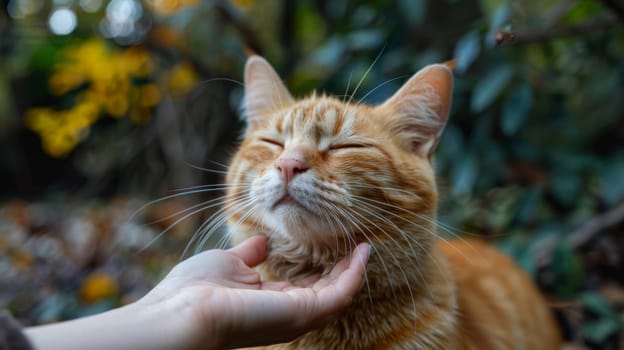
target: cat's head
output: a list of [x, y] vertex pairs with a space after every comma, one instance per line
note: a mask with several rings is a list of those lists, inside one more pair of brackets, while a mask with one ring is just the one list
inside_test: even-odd
[[245, 114], [248, 126], [241, 145], [232, 162], [227, 179], [229, 187], [226, 209], [231, 217], [229, 224], [235, 242], [260, 232], [268, 235], [274, 243], [273, 249], [302, 249], [313, 255], [324, 256], [360, 241], [367, 241], [375, 245], [414, 231], [416, 226], [432, 231], [437, 202], [437, 194], [431, 158], [449, 114], [452, 86], [452, 73], [448, 67], [439, 64], [427, 66], [412, 77], [391, 97], [381, 105], [371, 106], [358, 103], [349, 98], [340, 99], [317, 95], [295, 100], [267, 61], [257, 56], [248, 59], [245, 72]]

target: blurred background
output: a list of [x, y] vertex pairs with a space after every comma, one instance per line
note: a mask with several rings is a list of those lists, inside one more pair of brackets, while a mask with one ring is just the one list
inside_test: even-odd
[[249, 0], [3, 0], [0, 10], [0, 307], [7, 308], [26, 325], [73, 318], [108, 309], [139, 298], [175, 263], [195, 250], [210, 247], [212, 242], [191, 242], [192, 234], [219, 209], [193, 207], [222, 194], [191, 187], [222, 183], [224, 169], [244, 125], [239, 119], [243, 67], [248, 51], [263, 55], [272, 63], [296, 97], [317, 90], [378, 104], [392, 94], [409, 76], [427, 64], [458, 59], [453, 110], [435, 159], [443, 198], [439, 218], [450, 235], [483, 236], [511, 255], [541, 286], [558, 315], [571, 349], [624, 349], [624, 32], [624, 2], [617, 0], [438, 0], [320, 1]]

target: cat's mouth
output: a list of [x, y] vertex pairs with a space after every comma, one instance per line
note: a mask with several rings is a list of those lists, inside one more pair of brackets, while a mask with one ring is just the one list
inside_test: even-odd
[[293, 196], [292, 197], [287, 190], [284, 195], [279, 199], [275, 202], [271, 208], [272, 210], [276, 210], [280, 208], [295, 208], [302, 209], [309, 213], [314, 214], [313, 210], [312, 210], [301, 201]]
[[284, 205], [293, 205], [298, 206], [304, 208], [302, 204], [300, 203], [295, 199], [287, 192], [280, 198], [280, 199], [276, 201], [272, 208], [274, 210], [278, 207]]

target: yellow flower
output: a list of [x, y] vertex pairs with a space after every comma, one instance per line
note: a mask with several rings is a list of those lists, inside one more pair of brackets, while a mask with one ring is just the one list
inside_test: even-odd
[[140, 77], [145, 77], [150, 75], [153, 70], [153, 63], [148, 53], [143, 49], [136, 47], [130, 47], [119, 54], [116, 58], [116, 63], [125, 70], [125, 74]]
[[194, 69], [190, 64], [186, 63], [182, 63], [172, 68], [169, 74], [168, 85], [168, 89], [174, 94], [184, 94], [186, 93], [197, 84], [198, 77]]
[[135, 99], [136, 103], [130, 114], [131, 121], [138, 124], [146, 123], [151, 118], [152, 108], [160, 102], [162, 97], [159, 88], [154, 84], [150, 83], [138, 87], [134, 92]]
[[146, 78], [153, 72], [153, 63], [147, 51], [138, 47], [132, 47], [120, 52], [109, 49], [103, 41], [98, 39], [91, 39], [81, 45], [67, 48], [63, 53], [65, 60], [57, 65], [57, 70], [50, 79], [51, 90], [56, 94], [61, 95], [85, 83], [89, 84], [87, 90], [82, 93], [83, 97], [96, 103], [107, 113], [114, 117], [122, 117], [127, 113], [131, 104], [130, 87], [134, 78]]
[[54, 157], [61, 157], [67, 154], [83, 139], [87, 136], [90, 126], [98, 119], [99, 113], [99, 109], [96, 104], [90, 101], [82, 101], [69, 110], [57, 111], [47, 108], [36, 108], [27, 111], [25, 120], [27, 127], [39, 134], [42, 141], [42, 146], [45, 152]]
[[62, 95], [68, 92], [84, 83], [86, 79], [84, 75], [76, 71], [60, 70], [52, 75], [49, 81], [49, 84], [51, 92], [56, 95]]
[[94, 272], [87, 277], [83, 282], [80, 291], [80, 296], [83, 301], [89, 303], [93, 303], [102, 299], [115, 296], [118, 292], [118, 284], [115, 278], [110, 274], [103, 272]]
[[54, 157], [57, 158], [63, 157], [69, 153], [76, 145], [78, 141], [76, 137], [70, 134], [62, 133], [57, 133], [53, 134], [49, 134], [42, 138], [42, 146], [45, 152]]
[[158, 88], [155, 84], [145, 84], [139, 88], [138, 100], [140, 107], [152, 107], [156, 105], [160, 102], [161, 98], [160, 92]]
[[110, 96], [107, 100], [104, 105], [105, 109], [111, 116], [116, 117], [122, 117], [127, 113], [129, 105], [127, 96], [120, 94]]
[[[90, 126], [103, 114], [118, 118], [129, 114], [133, 122], [144, 122], [150, 119], [151, 109], [161, 101], [161, 95], [156, 85], [150, 83], [137, 86], [135, 79], [149, 80], [154, 70], [154, 64], [148, 52], [140, 47], [132, 47], [122, 51], [108, 47], [104, 41], [99, 39], [91, 39], [79, 45], [66, 48], [61, 53], [63, 59], [55, 65], [55, 70], [48, 81], [52, 94], [63, 95], [81, 86], [85, 89], [79, 92], [76, 98], [77, 102], [73, 108], [61, 111], [55, 111], [49, 108], [34, 108], [27, 111], [25, 117], [26, 126], [39, 135], [45, 152], [55, 157], [60, 157], [67, 154], [88, 135]], [[194, 78], [194, 71], [181, 69], [173, 81], [176, 89], [184, 91]]]
[[25, 117], [25, 123], [28, 128], [40, 134], [45, 134], [52, 131], [59, 126], [58, 119], [54, 117], [54, 113], [51, 109], [47, 108], [34, 108], [27, 111]]

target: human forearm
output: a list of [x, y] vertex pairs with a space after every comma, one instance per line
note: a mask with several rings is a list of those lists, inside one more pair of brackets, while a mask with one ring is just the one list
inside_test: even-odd
[[[63, 349], [185, 349], [195, 348], [198, 344], [194, 343], [195, 335], [194, 327], [189, 327], [188, 318], [180, 314], [185, 312], [184, 307], [180, 308], [164, 303], [155, 305], [131, 304], [127, 306], [100, 314], [80, 319], [42, 326], [27, 328], [25, 333], [36, 349], [48, 350]], [[202, 344], [208, 348], [214, 348], [213, 344]]]

